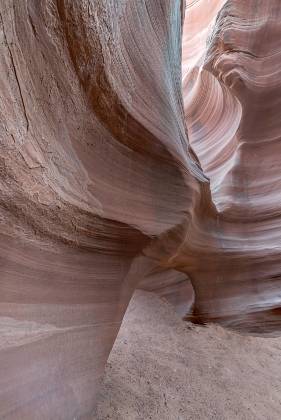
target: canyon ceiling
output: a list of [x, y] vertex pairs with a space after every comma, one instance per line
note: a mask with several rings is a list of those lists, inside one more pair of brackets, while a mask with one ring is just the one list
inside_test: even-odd
[[137, 287], [156, 292], [172, 303], [180, 314], [196, 322], [217, 322], [245, 333], [277, 334], [281, 325], [281, 223], [281, 157], [281, 55], [280, 36], [281, 0], [191, 0], [186, 2], [177, 0], [2, 0], [0, 6], [1, 43], [0, 70], [0, 174], [0, 369], [0, 417], [4, 419], [91, 419], [105, 364], [133, 292]]

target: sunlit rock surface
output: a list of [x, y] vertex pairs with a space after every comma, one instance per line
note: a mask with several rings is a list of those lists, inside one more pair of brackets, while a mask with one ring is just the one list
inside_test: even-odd
[[[190, 144], [197, 155], [204, 173], [210, 178], [211, 200], [215, 207], [216, 226], [209, 230], [209, 238], [199, 243], [207, 258], [202, 254], [200, 258], [200, 267], [196, 267], [191, 276], [195, 290], [196, 313], [202, 319], [211, 318], [240, 329], [266, 333], [280, 327], [280, 225], [280, 196], [281, 178], [279, 167], [280, 120], [279, 116], [281, 79], [280, 69], [279, 24], [281, 13], [281, 6], [279, 1], [251, 1], [245, 2], [237, 0], [214, 2], [212, 10], [205, 14], [211, 3], [205, 0], [188, 3], [183, 38], [183, 91], [185, 112]], [[194, 29], [198, 21], [198, 34]]]
[[280, 30], [281, 7], [278, 0], [220, 1], [191, 1], [186, 4], [179, 0], [47, 0], [2, 0], [0, 7], [1, 41], [0, 82], [1, 95], [0, 204], [1, 257], [0, 280], [0, 417], [10, 419], [61, 419], [90, 418], [103, 370], [133, 290], [138, 287], [156, 292], [174, 304], [179, 313], [199, 322], [211, 320], [243, 330], [266, 333], [279, 330], [280, 270], [279, 166]]

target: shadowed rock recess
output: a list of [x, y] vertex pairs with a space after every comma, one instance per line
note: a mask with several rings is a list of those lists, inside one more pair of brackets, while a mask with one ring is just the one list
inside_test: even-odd
[[272, 334], [280, 331], [281, 319], [280, 141], [281, 121], [278, 114], [281, 98], [280, 0], [188, 0], [92, 0], [0, 0], [0, 116], [0, 233], [0, 419], [91, 419], [104, 367], [132, 294], [137, 287], [156, 293], [173, 303], [180, 314], [196, 322], [214, 322], [249, 333]]

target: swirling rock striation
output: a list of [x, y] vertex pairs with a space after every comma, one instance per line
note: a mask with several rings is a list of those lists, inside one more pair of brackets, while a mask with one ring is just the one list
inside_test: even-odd
[[153, 0], [47, 0], [3, 0], [0, 7], [1, 67], [0, 229], [1, 269], [0, 294], [0, 361], [2, 366], [0, 384], [0, 417], [10, 419], [55, 419], [91, 418], [101, 376], [130, 298], [136, 287], [152, 290], [172, 302], [181, 314], [187, 313], [196, 322], [214, 321], [248, 331], [266, 332], [279, 329], [280, 270], [278, 145], [279, 141], [279, 40], [278, 21], [281, 11], [278, 1], [214, 1], [215, 6], [206, 13], [207, 1]]
[[[278, 147], [280, 131], [278, 117], [280, 76], [278, 63], [280, 57], [278, 24], [281, 8], [278, 2], [246, 2], [238, 1], [216, 2], [218, 7], [222, 7], [216, 17], [210, 13], [204, 27], [208, 29], [207, 34], [202, 28], [200, 39], [204, 37], [205, 43], [199, 43], [192, 55], [185, 52], [194, 37], [194, 32], [188, 30], [195, 25], [193, 16], [204, 15], [203, 11], [208, 2], [201, 1], [190, 4], [190, 18], [185, 21], [183, 44], [183, 94], [190, 143], [198, 157], [204, 172], [210, 179], [211, 197], [216, 209], [217, 226], [210, 236], [210, 247], [206, 262], [201, 258], [201, 264], [209, 271], [203, 274], [195, 271], [193, 275], [198, 317], [219, 320], [236, 328], [259, 332], [266, 332], [280, 329], [280, 243], [278, 226], [280, 222], [279, 202], [280, 186]], [[208, 262], [209, 257], [213, 252], [215, 256]], [[215, 238], [219, 240], [219, 245], [214, 243]]]

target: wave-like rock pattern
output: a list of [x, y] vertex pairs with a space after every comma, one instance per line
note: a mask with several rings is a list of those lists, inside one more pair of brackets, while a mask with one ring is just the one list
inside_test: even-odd
[[1, 70], [0, 226], [1, 238], [0, 324], [1, 340], [0, 417], [10, 419], [58, 419], [91, 418], [101, 376], [130, 298], [136, 287], [154, 291], [174, 304], [179, 312], [198, 322], [215, 321], [246, 331], [266, 332], [280, 328], [280, 273], [279, 202], [280, 180], [278, 174], [279, 121], [276, 114], [279, 104], [279, 21], [281, 10], [277, 0], [266, 1], [216, 0], [210, 9], [210, 1], [152, 0], [47, 0], [3, 0], [0, 6]]
[[[199, 319], [219, 319], [227, 325], [256, 332], [266, 332], [280, 329], [280, 236], [278, 226], [280, 222], [279, 202], [280, 184], [278, 149], [280, 131], [278, 117], [280, 76], [278, 63], [280, 55], [278, 23], [281, 11], [279, 2], [244, 2], [237, 0], [216, 2], [217, 7], [221, 8], [218, 14], [204, 13], [210, 2], [202, 1], [188, 3], [189, 18], [185, 21], [183, 41], [183, 92], [190, 145], [197, 155], [204, 172], [209, 177], [212, 201], [216, 208], [217, 226], [209, 237], [219, 239], [220, 244], [210, 245], [207, 260], [201, 259], [201, 274], [194, 270], [193, 279]], [[194, 39], [194, 29], [198, 16], [203, 16], [204, 23], [198, 36], [201, 41], [192, 50], [188, 47]], [[215, 6], [212, 11], [217, 11]]]

